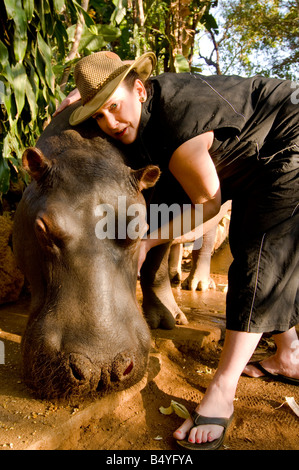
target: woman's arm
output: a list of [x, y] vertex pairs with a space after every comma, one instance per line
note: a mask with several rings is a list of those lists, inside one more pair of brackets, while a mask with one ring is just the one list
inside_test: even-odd
[[[194, 206], [197, 204], [202, 204], [202, 223], [214, 217], [219, 212], [221, 205], [221, 196], [220, 185], [216, 169], [208, 151], [213, 143], [214, 136], [213, 132], [208, 132], [191, 139], [180, 146], [173, 154], [170, 160], [169, 169], [189, 197]], [[146, 253], [154, 246], [167, 242], [167, 239], [163, 238], [161, 229], [157, 229], [157, 233], [150, 233], [149, 237], [142, 242], [139, 261], [139, 269], [146, 257]], [[183, 234], [182, 217], [175, 218], [169, 223], [168, 232], [169, 236], [168, 240], [175, 239], [174, 233], [179, 233]], [[189, 216], [191, 219], [191, 229], [195, 229], [197, 220], [195, 212], [195, 207], [191, 207]]]
[[178, 181], [189, 197], [193, 204], [203, 204], [203, 222], [207, 221], [219, 212], [221, 205], [221, 197], [220, 184], [216, 169], [209, 152], [213, 142], [214, 132], [208, 132], [190, 139], [180, 146], [174, 153], [171, 158], [169, 165], [169, 169], [174, 176]]

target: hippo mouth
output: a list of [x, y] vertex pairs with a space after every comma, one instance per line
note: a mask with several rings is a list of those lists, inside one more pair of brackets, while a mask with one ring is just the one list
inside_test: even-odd
[[48, 399], [65, 399], [73, 397], [79, 398], [87, 397], [98, 398], [109, 393], [124, 390], [139, 382], [144, 376], [146, 372], [148, 360], [148, 355], [143, 351], [138, 353], [134, 353], [130, 352], [120, 353], [110, 362], [100, 364], [96, 361], [92, 362], [88, 357], [78, 353], [62, 354], [58, 354], [55, 359], [49, 359], [49, 356], [44, 354], [37, 354], [34, 360], [30, 361], [24, 361], [24, 380], [26, 384], [39, 398]]

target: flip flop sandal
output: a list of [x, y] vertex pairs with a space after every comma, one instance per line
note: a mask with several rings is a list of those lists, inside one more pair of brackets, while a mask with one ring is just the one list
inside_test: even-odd
[[257, 369], [263, 373], [265, 375], [258, 377], [252, 377], [247, 374], [243, 372], [242, 376], [243, 375], [247, 377], [260, 379], [263, 378], [269, 377], [273, 379], [274, 381], [278, 381], [294, 385], [299, 385], [299, 379], [294, 378], [285, 376], [281, 374], [275, 374], [268, 371], [263, 367], [259, 361], [253, 361], [248, 363], [248, 365], [252, 365]]
[[226, 433], [227, 429], [231, 422], [233, 418], [233, 414], [228, 418], [211, 418], [200, 415], [194, 411], [191, 416], [195, 427], [201, 425], [205, 425], [209, 424], [222, 426], [224, 428], [222, 433], [220, 437], [210, 442], [202, 443], [190, 443], [187, 439], [181, 440], [177, 440], [177, 444], [182, 447], [189, 450], [216, 450], [220, 448], [223, 443]]

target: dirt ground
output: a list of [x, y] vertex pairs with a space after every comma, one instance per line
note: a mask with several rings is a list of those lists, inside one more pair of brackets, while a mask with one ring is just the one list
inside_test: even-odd
[[[81, 450], [101, 449], [106, 450], [179, 450], [171, 434], [184, 421], [175, 414], [164, 415], [158, 410], [161, 406], [168, 407], [172, 399], [184, 405], [191, 412], [202, 397], [215, 372], [221, 348], [221, 341], [209, 350], [199, 352], [194, 348], [181, 348], [167, 340], [163, 342], [160, 338], [157, 356], [160, 360], [160, 372], [126, 407], [117, 409], [111, 414], [98, 421], [92, 419], [89, 425], [83, 428], [77, 448]], [[298, 387], [284, 384], [266, 379], [252, 379], [241, 376], [235, 400], [235, 418], [229, 429], [223, 448], [229, 450], [299, 450], [299, 419], [285, 402], [285, 397], [294, 397], [299, 404], [299, 394]], [[274, 351], [275, 347], [273, 341], [269, 338], [261, 341], [254, 358], [261, 359]], [[194, 329], [194, 341], [196, 338], [196, 329]]]
[[[92, 419], [89, 425], [83, 429], [76, 449], [85, 450], [177, 450], [176, 444], [171, 433], [181, 424], [182, 419], [174, 414], [166, 416], [159, 412], [159, 406], [168, 407], [172, 398], [185, 405], [191, 411], [202, 397], [214, 371], [213, 364], [192, 359], [183, 355], [169, 354], [166, 358], [163, 354], [163, 366], [160, 375], [148, 385], [135, 400], [122, 409], [118, 409], [110, 415], [105, 417], [100, 421]], [[234, 450], [299, 450], [299, 424], [298, 419], [287, 405], [282, 405], [285, 396], [293, 396], [297, 393], [294, 387], [278, 384], [241, 378], [235, 403], [235, 418], [228, 432], [223, 449]], [[211, 374], [208, 372], [200, 374], [198, 370], [205, 370], [205, 367], [212, 368]], [[181, 364], [185, 364], [184, 370]]]
[[[165, 415], [159, 411], [159, 407], [168, 407], [172, 399], [184, 405], [191, 412], [202, 397], [215, 372], [222, 345], [225, 320], [225, 294], [222, 289], [226, 282], [227, 255], [224, 251], [225, 260], [221, 261], [221, 252], [212, 266], [213, 277], [218, 290], [205, 293], [199, 292], [194, 293], [173, 289], [178, 303], [189, 318], [189, 325], [167, 332], [159, 330], [153, 332], [153, 346], [150, 365], [151, 376], [143, 388], [99, 418], [95, 413], [75, 428], [73, 437], [60, 441], [55, 448], [63, 450], [133, 450], [174, 451], [178, 449], [171, 433], [181, 424], [182, 420], [177, 414]], [[54, 434], [57, 420], [69, 420], [83, 409], [83, 404], [72, 404], [61, 406], [48, 401], [35, 400], [22, 382], [19, 366], [20, 356], [20, 338], [26, 322], [28, 299], [21, 299], [18, 304], [0, 307], [0, 338], [7, 344], [5, 365], [0, 366], [0, 450], [19, 449], [28, 449], [38, 434], [42, 436], [46, 427], [51, 428]], [[235, 418], [228, 431], [223, 450], [299, 450], [299, 419], [285, 401], [285, 397], [294, 397], [299, 405], [299, 388], [266, 379], [252, 379], [241, 376], [235, 401]], [[262, 358], [274, 352], [274, 342], [266, 336], [261, 342], [255, 354], [256, 358]]]

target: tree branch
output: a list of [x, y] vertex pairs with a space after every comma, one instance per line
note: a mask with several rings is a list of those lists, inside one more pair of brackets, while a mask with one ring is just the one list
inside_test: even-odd
[[[80, 11], [78, 21], [76, 26], [73, 45], [72, 45], [71, 49], [65, 59], [65, 62], [67, 62], [74, 59], [76, 56], [79, 46], [83, 30], [83, 26], [84, 22], [82, 11], [81, 13]], [[63, 92], [65, 88], [69, 77], [70, 71], [70, 67], [66, 67], [64, 70], [60, 84], [60, 88]], [[82, 0], [82, 5], [81, 5], [84, 10], [87, 11], [89, 2], [89, 0]]]

